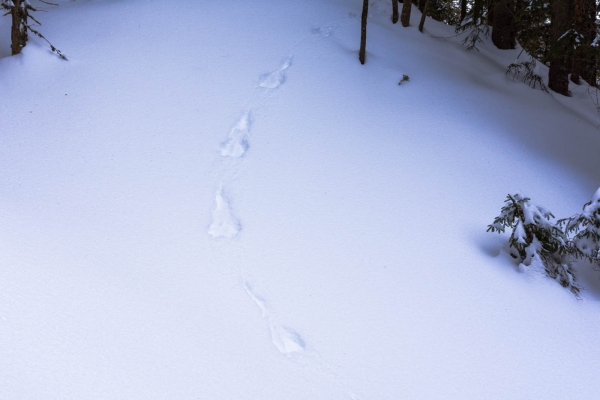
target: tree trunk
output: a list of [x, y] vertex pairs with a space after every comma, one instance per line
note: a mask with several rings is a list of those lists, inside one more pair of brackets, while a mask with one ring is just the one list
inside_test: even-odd
[[393, 10], [392, 19], [393, 24], [395, 24], [397, 23], [399, 18], [398, 5], [398, 0], [392, 0], [392, 6]]
[[479, 25], [481, 22], [481, 18], [483, 14], [483, 0], [474, 0], [472, 7], [473, 21], [474, 25]]
[[593, 86], [596, 86], [596, 52], [592, 44], [596, 36], [596, 25], [595, 0], [575, 0], [574, 5], [574, 30], [579, 33], [579, 38], [580, 42], [577, 47], [573, 56], [573, 62], [571, 72], [571, 81], [580, 85], [580, 77]]
[[426, 17], [429, 4], [429, 0], [425, 0], [425, 4], [423, 8], [422, 14], [419, 26], [418, 28], [420, 32], [423, 32], [423, 28]]
[[492, 29], [492, 40], [498, 49], [514, 49], [516, 44], [516, 24], [514, 12], [514, 4], [513, 0], [495, 0], [492, 7], [493, 11]]
[[[580, 77], [582, 64], [585, 50], [586, 44], [582, 37], [580, 37], [580, 41], [577, 46], [574, 52], [572, 59], [572, 64], [570, 78], [572, 82], [578, 85], [580, 84]], [[581, 35], [583, 34], [583, 0], [574, 0], [574, 5], [573, 9], [574, 15], [574, 30]]]
[[405, 0], [403, 4], [401, 16], [401, 22], [403, 27], [408, 27], [410, 22], [410, 17], [412, 5], [410, 0]]
[[551, 24], [550, 28], [552, 48], [549, 55], [550, 66], [549, 70], [548, 87], [557, 93], [568, 96], [568, 76], [570, 68], [568, 55], [569, 45], [568, 40], [562, 36], [569, 30], [571, 16], [569, 4], [569, 0], [553, 0], [551, 6]]
[[368, 6], [369, 0], [363, 0], [363, 6], [361, 20], [361, 38], [359, 54], [359, 60], [361, 64], [365, 64], [366, 41], [366, 31], [368, 12]]
[[11, 10], [12, 21], [11, 36], [11, 49], [13, 55], [19, 54], [26, 43], [27, 39], [27, 33], [23, 25], [27, 23], [27, 15], [25, 11], [22, 7], [23, 0], [13, 0], [14, 5]]
[[490, 0], [488, 3], [487, 13], [486, 17], [486, 21], [488, 26], [493, 27], [494, 9], [497, 3], [501, 2], [503, 0]]
[[588, 45], [586, 55], [582, 64], [581, 72], [581, 76], [589, 85], [597, 87], [597, 56], [598, 58], [597, 48], [591, 47], [596, 37], [597, 33], [596, 19], [597, 21], [596, 6], [596, 0], [584, 0], [584, 32], [583, 34]]
[[465, 19], [467, 11], [467, 0], [461, 0], [460, 5], [460, 22], [463, 23], [461, 22]]

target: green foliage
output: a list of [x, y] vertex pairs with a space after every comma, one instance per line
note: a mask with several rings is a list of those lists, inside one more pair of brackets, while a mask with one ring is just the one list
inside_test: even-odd
[[518, 5], [515, 11], [515, 17], [517, 28], [517, 39], [522, 48], [530, 55], [536, 59], [545, 62], [547, 61], [550, 42], [550, 3], [546, 0], [526, 0], [517, 2]]
[[572, 217], [559, 220], [558, 225], [562, 227], [570, 239], [568, 243], [569, 254], [576, 259], [582, 259], [600, 267], [600, 188], [590, 202], [586, 203], [583, 208], [583, 212]]
[[576, 258], [574, 256], [573, 241], [561, 227], [561, 224], [552, 222], [554, 215], [549, 211], [543, 208], [532, 204], [529, 199], [520, 193], [513, 195], [508, 195], [505, 206], [501, 208], [501, 213], [488, 228], [488, 232], [504, 232], [507, 227], [511, 230], [509, 245], [517, 251], [519, 259], [527, 267], [535, 260], [541, 263], [545, 268], [546, 273], [577, 296], [581, 289], [576, 283], [576, 278], [572, 263]]

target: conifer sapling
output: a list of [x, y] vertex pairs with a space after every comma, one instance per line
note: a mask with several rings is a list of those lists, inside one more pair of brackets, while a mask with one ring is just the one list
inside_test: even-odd
[[579, 295], [580, 287], [575, 283], [576, 279], [572, 263], [570, 242], [566, 234], [561, 228], [561, 223], [553, 223], [554, 216], [551, 212], [542, 207], [532, 204], [529, 199], [521, 193], [508, 195], [505, 206], [501, 208], [501, 214], [495, 219], [493, 224], [488, 226], [488, 231], [502, 233], [507, 227], [512, 230], [509, 242], [510, 247], [516, 249], [518, 256], [512, 256], [519, 259], [525, 266], [529, 266], [535, 260], [543, 265], [547, 274], [558, 281], [562, 286], [571, 290], [575, 295]]

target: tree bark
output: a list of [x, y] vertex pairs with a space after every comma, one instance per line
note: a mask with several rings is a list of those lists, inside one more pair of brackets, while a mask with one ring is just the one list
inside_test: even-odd
[[478, 26], [481, 22], [481, 18], [483, 13], [483, 1], [481, 0], [474, 0], [472, 7], [473, 19], [473, 23]]
[[392, 0], [392, 6], [393, 10], [392, 19], [393, 24], [395, 24], [397, 23], [399, 18], [398, 5], [398, 0]]
[[494, 0], [492, 7], [493, 12], [492, 27], [492, 40], [498, 49], [514, 49], [516, 44], [516, 24], [514, 12], [514, 4], [513, 0]]
[[571, 14], [569, 4], [569, 0], [553, 0], [551, 6], [551, 24], [550, 28], [551, 38], [551, 48], [549, 56], [550, 67], [549, 70], [548, 87], [557, 93], [568, 96], [568, 76], [570, 68], [568, 53], [568, 42], [563, 36], [569, 29]]
[[460, 5], [461, 9], [460, 10], [460, 22], [463, 23], [461, 22], [465, 19], [467, 11], [467, 0], [461, 0]]
[[503, 0], [489, 0], [488, 5], [486, 19], [488, 26], [493, 27], [494, 9], [498, 1], [499, 2]]
[[410, 17], [412, 6], [411, 1], [407, 0], [405, 0], [403, 3], [402, 11], [401, 16], [401, 22], [403, 27], [408, 27], [410, 22]]
[[428, 9], [429, 4], [429, 0], [425, 0], [425, 4], [423, 8], [422, 14], [419, 26], [418, 28], [420, 32], [423, 32], [423, 28], [425, 21]]
[[11, 36], [11, 49], [13, 55], [19, 54], [26, 43], [27, 39], [27, 33], [22, 25], [27, 23], [27, 15], [25, 11], [22, 7], [23, 0], [13, 0], [14, 5], [11, 10], [12, 21]]
[[597, 34], [597, 28], [596, 24], [597, 20], [596, 7], [596, 0], [584, 0], [584, 6], [583, 8], [584, 12], [584, 32], [583, 34], [588, 45], [586, 55], [582, 63], [581, 72], [581, 76], [589, 85], [597, 87], [597, 51], [592, 46]]
[[367, 24], [368, 10], [368, 6], [369, 0], [363, 0], [363, 6], [361, 20], [361, 38], [359, 54], [359, 59], [360, 63], [364, 65], [365, 61], [366, 43], [366, 35], [367, 31], [366, 30]]
[[573, 60], [571, 72], [571, 81], [580, 85], [580, 77], [591, 85], [596, 86], [596, 50], [591, 46], [596, 36], [596, 28], [595, 24], [596, 20], [595, 4], [595, 0], [575, 0], [573, 9], [574, 13], [574, 30], [579, 33], [579, 42], [573, 56]]
[[[574, 52], [572, 62], [572, 66], [571, 71], [570, 78], [572, 82], [578, 85], [580, 84], [580, 77], [585, 48], [586, 43], [580, 37], [580, 42]], [[574, 5], [573, 9], [574, 15], [574, 30], [581, 35], [583, 32], [583, 0], [574, 0]]]
[[425, 5], [425, 3], [429, 0], [419, 0], [418, 5], [417, 3], [418, 9], [422, 12], [423, 12]]

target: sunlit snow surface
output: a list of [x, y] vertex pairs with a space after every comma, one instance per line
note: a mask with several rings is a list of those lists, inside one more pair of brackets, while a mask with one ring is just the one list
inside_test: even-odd
[[[61, 1], [59, 7], [40, 5], [41, 32], [70, 59], [65, 63], [34, 37], [20, 56], [9, 57], [9, 17], [0, 20], [0, 261], [0, 399], [558, 399], [595, 399], [600, 391], [600, 349], [595, 340], [600, 328], [600, 273], [580, 267], [580, 283], [586, 288], [580, 301], [542, 273], [540, 266], [518, 267], [502, 249], [508, 237], [485, 232], [509, 193], [520, 191], [561, 218], [579, 212], [600, 185], [600, 120], [585, 86], [572, 86], [570, 98], [534, 90], [504, 74], [521, 50], [499, 51], [489, 42], [468, 53], [452, 29], [427, 18], [423, 35], [416, 28], [421, 13], [414, 7], [410, 28], [391, 24], [391, 1], [371, 1], [366, 65], [358, 63], [361, 1], [326, 0], [249, 2], [129, 0]], [[397, 85], [405, 73], [411, 80]]]

